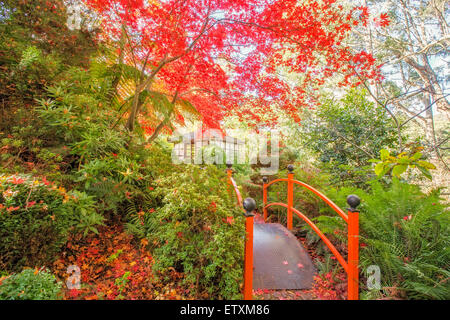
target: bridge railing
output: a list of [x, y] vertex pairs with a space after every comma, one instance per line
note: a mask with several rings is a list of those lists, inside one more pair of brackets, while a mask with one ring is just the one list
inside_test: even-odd
[[[360, 202], [360, 199], [354, 195], [347, 196], [347, 202], [350, 206], [347, 214], [332, 201], [323, 194], [311, 186], [303, 182], [294, 179], [293, 166], [289, 165], [287, 178], [276, 179], [268, 183], [267, 177], [263, 177], [263, 217], [266, 222], [268, 214], [267, 209], [272, 206], [281, 206], [287, 208], [287, 228], [292, 231], [293, 225], [293, 213], [307, 223], [323, 241], [333, 254], [344, 269], [347, 274], [348, 282], [348, 300], [359, 300], [359, 273], [358, 269], [359, 259], [359, 211], [356, 209]], [[294, 207], [294, 184], [302, 186], [314, 193], [319, 197], [338, 214], [341, 216], [348, 226], [348, 256], [346, 261], [333, 244], [309, 218]], [[287, 182], [287, 204], [278, 202], [268, 203], [267, 197], [268, 193], [268, 186], [278, 182]]]
[[256, 204], [254, 200], [250, 198], [243, 200], [239, 190], [235, 181], [232, 175], [233, 171], [230, 165], [228, 163], [227, 176], [228, 192], [231, 194], [234, 190], [237, 200], [237, 204], [244, 212], [246, 218], [245, 223], [246, 236], [245, 240], [244, 263], [244, 279], [243, 294], [245, 300], [252, 300], [253, 278], [253, 230], [254, 216], [253, 212], [256, 208]]
[[228, 169], [226, 170], [228, 179], [227, 180], [228, 187], [228, 191], [231, 195], [232, 191], [233, 191], [236, 196], [237, 202], [237, 204], [241, 209], [243, 205], [243, 202], [242, 197], [235, 181], [233, 178], [233, 170], [231, 169], [231, 165], [227, 165]]

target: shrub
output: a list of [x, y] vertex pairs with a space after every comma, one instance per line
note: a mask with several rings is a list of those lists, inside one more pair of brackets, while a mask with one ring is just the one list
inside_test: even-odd
[[[74, 69], [70, 73], [78, 84], [59, 83], [48, 89], [48, 93], [51, 99], [40, 101], [38, 112], [40, 117], [48, 131], [61, 139], [52, 142], [55, 147], [67, 146], [74, 164], [67, 172], [70, 179], [68, 183], [94, 197], [99, 211], [107, 216], [117, 214], [120, 218], [122, 213], [128, 211], [130, 205], [138, 207], [142, 206], [148, 188], [152, 187], [153, 181], [156, 177], [171, 169], [172, 165], [170, 155], [164, 146], [160, 146], [156, 142], [151, 145], [146, 144], [145, 139], [141, 132], [131, 136], [122, 132], [120, 124], [121, 114], [105, 101], [108, 91], [97, 92], [96, 87], [108, 88], [108, 84], [96, 78], [88, 72]], [[89, 86], [85, 88], [88, 83], [98, 83], [95, 87]]]
[[403, 173], [409, 169], [417, 168], [426, 178], [432, 180], [432, 176], [429, 170], [433, 170], [437, 168], [431, 163], [420, 159], [422, 158], [422, 153], [417, 151], [409, 152], [402, 152], [396, 156], [391, 155], [389, 151], [385, 149], [380, 149], [380, 159], [371, 159], [371, 162], [374, 162], [378, 164], [373, 168], [378, 177], [381, 177], [388, 173], [395, 177], [400, 178]]
[[46, 270], [40, 270], [26, 269], [21, 272], [10, 276], [0, 282], [0, 300], [57, 300], [62, 287], [62, 284], [56, 280], [55, 276]]
[[16, 271], [25, 266], [33, 267], [43, 265], [52, 261], [59, 249], [65, 242], [69, 231], [96, 232], [95, 226], [102, 223], [103, 218], [95, 212], [93, 200], [85, 194], [77, 191], [68, 192], [63, 188], [51, 183], [44, 178], [40, 179], [27, 175], [15, 175], [9, 176], [1, 175], [0, 180], [0, 239], [0, 269]]
[[207, 292], [210, 298], [227, 299], [240, 298], [240, 284], [242, 280], [244, 235], [244, 217], [242, 211], [235, 206], [234, 200], [228, 194], [225, 174], [213, 166], [199, 167], [191, 165], [182, 166], [182, 171], [176, 171], [168, 177], [161, 178], [156, 181], [158, 186], [154, 192], [161, 200], [162, 206], [153, 210], [142, 212], [140, 217], [136, 217], [135, 223], [144, 225], [146, 235], [149, 241], [154, 247], [153, 255], [155, 260], [154, 271], [164, 273], [171, 267], [186, 274], [184, 284], [194, 289], [200, 298]]
[[110, 101], [111, 85], [111, 77], [108, 66], [98, 63], [94, 58], [89, 70], [75, 67], [65, 70], [60, 80], [47, 87], [45, 96], [41, 99], [37, 99], [38, 105], [34, 110], [36, 116], [30, 118], [27, 126], [14, 126], [7, 135], [0, 132], [0, 173], [28, 172], [34, 175], [44, 175], [50, 179], [57, 181], [69, 189], [76, 189], [84, 192], [95, 200], [97, 211], [107, 218], [122, 218], [122, 214], [134, 206], [138, 209], [144, 205], [147, 188], [154, 187], [153, 181], [156, 177], [170, 170], [172, 166], [170, 154], [159, 140], [148, 145], [142, 130], [136, 130], [132, 135], [123, 132], [121, 107]]
[[[95, 33], [84, 30], [69, 30], [66, 22], [69, 13], [66, 11], [65, 0], [33, 0], [27, 1], [5, 0], [1, 2], [0, 45], [1, 59], [0, 88], [0, 98], [2, 105], [0, 127], [0, 132], [9, 132], [13, 125], [25, 126], [36, 117], [32, 107], [36, 98], [45, 97], [45, 88], [63, 75], [65, 69], [71, 66], [87, 66], [89, 62], [88, 58], [97, 47], [98, 42], [94, 41]], [[22, 113], [28, 120], [17, 116], [18, 107], [22, 109]], [[39, 130], [38, 125], [34, 129]]]

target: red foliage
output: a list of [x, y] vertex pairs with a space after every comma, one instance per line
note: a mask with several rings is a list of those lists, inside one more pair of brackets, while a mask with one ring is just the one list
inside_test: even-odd
[[152, 270], [152, 257], [146, 248], [149, 242], [144, 238], [139, 245], [133, 244], [133, 237], [126, 234], [121, 227], [102, 227], [98, 236], [85, 239], [77, 237], [70, 240], [67, 244], [61, 256], [53, 265], [54, 273], [64, 282], [68, 276], [67, 267], [71, 265], [77, 265], [81, 270], [81, 289], [65, 290], [65, 299], [84, 299], [88, 300], [99, 299], [181, 299], [182, 295], [187, 296], [186, 290], [178, 287], [177, 282], [183, 275], [172, 270], [173, 283], [154, 282]]
[[[354, 86], [367, 79], [378, 79], [380, 75], [372, 56], [364, 52], [353, 52], [351, 48], [343, 44], [349, 32], [357, 25], [366, 25], [368, 20], [368, 8], [360, 6], [347, 11], [335, 0], [305, 0], [300, 3], [296, 0], [169, 0], [165, 1], [85, 0], [83, 1], [102, 18], [102, 38], [109, 41], [119, 39], [124, 26], [131, 37], [128, 47], [142, 66], [148, 56], [147, 75], [155, 74], [155, 84], [171, 97], [177, 95], [191, 102], [200, 113], [208, 127], [218, 127], [223, 116], [230, 113], [249, 119], [271, 123], [276, 122], [280, 108], [298, 122], [298, 108], [317, 105], [317, 90], [330, 76], [343, 75], [340, 86]], [[288, 73], [303, 75], [295, 80], [285, 77]], [[386, 20], [382, 17], [384, 26]]]
[[375, 18], [374, 21], [377, 26], [382, 27], [387, 27], [390, 23], [390, 19], [387, 13], [382, 13], [379, 18]]
[[332, 272], [328, 272], [328, 273], [322, 276], [315, 276], [314, 279], [313, 289], [312, 291], [315, 296], [320, 300], [342, 300], [347, 298], [347, 293], [346, 276], [344, 272], [338, 274], [333, 278]]

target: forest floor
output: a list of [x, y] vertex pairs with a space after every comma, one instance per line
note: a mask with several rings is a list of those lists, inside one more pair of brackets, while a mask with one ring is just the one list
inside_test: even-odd
[[189, 291], [176, 285], [184, 275], [177, 273], [174, 269], [170, 270], [170, 281], [161, 281], [155, 278], [152, 272], [153, 259], [151, 253], [146, 250], [147, 243], [145, 239], [138, 243], [120, 227], [116, 226], [112, 227], [108, 226], [99, 228], [99, 234], [86, 238], [70, 239], [63, 251], [60, 258], [53, 263], [53, 270], [59, 279], [64, 281], [68, 278], [67, 267], [71, 265], [77, 265], [81, 270], [81, 289], [65, 289], [64, 294], [64, 299], [84, 299], [88, 300], [101, 299], [113, 300], [115, 299], [136, 300], [187, 299], [191, 296]]

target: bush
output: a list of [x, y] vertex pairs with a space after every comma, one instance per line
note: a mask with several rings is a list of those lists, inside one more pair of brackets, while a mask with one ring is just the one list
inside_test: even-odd
[[224, 299], [241, 298], [240, 287], [243, 275], [244, 217], [242, 211], [235, 206], [235, 200], [228, 195], [227, 190], [226, 175], [213, 166], [200, 167], [191, 165], [186, 165], [180, 170], [167, 177], [161, 178], [156, 181], [158, 188], [154, 191], [156, 196], [161, 198], [162, 207], [143, 212], [135, 220], [136, 225], [142, 223], [150, 244], [154, 246], [153, 252], [155, 263], [153, 267], [154, 271], [164, 274], [171, 267], [178, 271], [185, 272], [184, 284], [194, 289], [199, 297], [204, 297], [204, 293], [209, 293], [209, 298]]
[[[414, 299], [446, 299], [450, 298], [449, 270], [450, 253], [448, 249], [450, 244], [450, 230], [449, 215], [444, 205], [440, 203], [439, 193], [436, 191], [429, 194], [422, 193], [418, 186], [405, 183], [394, 178], [392, 183], [388, 188], [384, 188], [379, 182], [372, 183], [372, 192], [367, 192], [357, 189], [343, 188], [336, 195], [338, 205], [345, 207], [345, 196], [354, 193], [362, 198], [360, 218], [361, 240], [361, 266], [363, 270], [370, 265], [379, 265], [381, 272], [381, 291], [367, 291], [363, 294], [367, 297], [376, 297], [387, 296]], [[327, 220], [322, 220], [323, 225]], [[318, 224], [320, 228], [325, 227]]]
[[141, 191], [148, 188], [154, 178], [170, 167], [170, 152], [166, 152], [156, 144], [149, 146], [145, 144], [145, 138], [141, 132], [131, 136], [121, 131], [121, 113], [108, 103], [107, 98], [110, 89], [108, 77], [97, 78], [95, 73], [105, 71], [98, 65], [90, 71], [77, 68], [71, 68], [65, 72], [65, 77], [70, 81], [60, 81], [46, 88], [46, 99], [40, 99], [35, 111], [38, 116], [33, 118], [33, 124], [22, 127], [17, 126], [4, 138], [0, 140], [0, 161], [3, 166], [0, 172], [30, 172], [35, 175], [45, 175], [50, 179], [60, 181], [63, 186], [83, 191], [95, 199], [97, 211], [108, 217], [113, 214], [121, 214], [130, 200], [143, 195]]
[[2, 104], [0, 111], [0, 132], [9, 132], [12, 126], [17, 125], [23, 126], [29, 124], [29, 121], [21, 121], [15, 113], [20, 107], [30, 120], [34, 118], [34, 113], [32, 107], [36, 98], [45, 97], [45, 88], [62, 75], [69, 66], [88, 66], [88, 57], [98, 48], [95, 33], [82, 30], [69, 30], [67, 23], [68, 14], [64, 0], [32, 0], [28, 1], [2, 0], [0, 10], [1, 19], [0, 28], [0, 63], [1, 67], [0, 80], [0, 100]]
[[[108, 84], [106, 80], [101, 81], [88, 72], [81, 70], [73, 69], [69, 73], [75, 80], [76, 84], [59, 83], [48, 89], [48, 94], [52, 99], [40, 101], [38, 111], [40, 118], [51, 135], [60, 138], [50, 143], [53, 149], [66, 147], [71, 156], [66, 156], [67, 161], [73, 162], [66, 172], [68, 178], [67, 184], [85, 192], [95, 198], [97, 210], [107, 217], [117, 213], [121, 219], [121, 214], [128, 211], [130, 205], [142, 206], [148, 188], [153, 187], [153, 180], [160, 175], [170, 170], [172, 166], [170, 152], [156, 143], [147, 145], [141, 131], [132, 136], [122, 133], [120, 124], [121, 114], [106, 102]], [[98, 87], [102, 88], [101, 92], [96, 91]]]
[[55, 276], [46, 270], [41, 270], [25, 269], [20, 273], [12, 275], [0, 282], [0, 300], [57, 300], [62, 287], [62, 284], [56, 280]]
[[9, 176], [1, 175], [0, 180], [0, 239], [0, 269], [16, 271], [25, 266], [32, 267], [44, 265], [52, 261], [67, 238], [69, 231], [96, 232], [95, 226], [102, 223], [103, 218], [94, 211], [94, 204], [92, 198], [83, 193], [75, 191], [69, 193], [63, 188], [51, 183], [44, 178], [40, 179], [27, 175], [17, 175]]
[[343, 98], [337, 101], [331, 98], [324, 97], [320, 108], [312, 112], [305, 110], [302, 122], [300, 138], [304, 145], [317, 154], [317, 158], [322, 167], [330, 172], [333, 178], [332, 185], [352, 185], [356, 183], [358, 187], [363, 188], [370, 170], [369, 160], [375, 157], [381, 148], [395, 148], [398, 144], [398, 133], [393, 124], [392, 120], [382, 107], [369, 100], [367, 91], [353, 88]]

